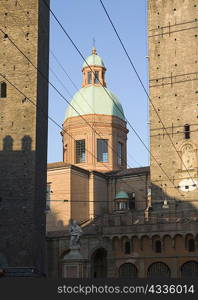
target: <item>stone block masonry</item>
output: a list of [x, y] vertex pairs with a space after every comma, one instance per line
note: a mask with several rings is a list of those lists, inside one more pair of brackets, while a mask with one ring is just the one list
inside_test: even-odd
[[[0, 10], [1, 28], [6, 34], [0, 33], [0, 72], [4, 77], [0, 76], [0, 83], [6, 82], [6, 97], [0, 97], [0, 250], [1, 256], [0, 267], [18, 268], [25, 267], [34, 269], [41, 274], [45, 274], [45, 216], [46, 194], [46, 169], [47, 147], [47, 120], [46, 116], [48, 109], [48, 83], [31, 65], [28, 61], [14, 46], [10, 40], [14, 42], [17, 46], [37, 67], [48, 79], [49, 31], [49, 12], [42, 0], [30, 0], [10, 1], [1, 0]], [[27, 98], [31, 99], [35, 104], [30, 103]], [[17, 89], [26, 95], [25, 98]], [[14, 86], [10, 85], [9, 80]]]
[[[192, 201], [198, 197], [198, 189], [192, 186], [198, 182], [198, 175], [197, 171], [198, 163], [197, 151], [198, 147], [197, 141], [198, 137], [198, 115], [197, 111], [198, 103], [197, 93], [198, 67], [198, 37], [197, 33], [198, 25], [198, 0], [180, 0], [176, 1], [162, 0], [151, 0], [148, 2], [149, 20], [148, 28], [149, 50], [149, 63], [150, 97], [163, 123], [162, 124], [152, 106], [150, 106], [150, 119], [151, 151], [169, 177], [173, 184], [169, 181], [156, 164], [152, 157], [151, 160], [151, 181], [153, 185], [152, 192], [153, 201], [157, 201], [165, 197], [188, 203], [191, 208], [197, 207], [197, 202]], [[188, 128], [189, 134], [184, 133]], [[174, 145], [171, 144], [170, 137]]]

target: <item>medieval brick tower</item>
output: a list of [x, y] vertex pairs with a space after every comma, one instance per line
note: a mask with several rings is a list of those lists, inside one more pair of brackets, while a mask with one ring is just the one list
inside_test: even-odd
[[198, 143], [198, 90], [197, 86], [198, 72], [198, 36], [197, 32], [198, 24], [198, 0], [148, 0], [149, 20], [149, 26], [148, 30], [149, 40], [150, 97], [160, 118], [159, 119], [152, 105], [150, 105], [151, 147], [151, 151], [165, 172], [164, 174], [151, 156], [151, 166], [152, 200], [156, 203], [161, 200], [169, 200], [170, 204], [174, 204], [179, 203], [180, 208], [195, 208], [198, 203], [195, 199], [198, 199], [198, 163], [197, 159]]
[[[46, 188], [46, 165], [47, 141], [48, 84], [47, 82], [48, 74], [49, 30], [49, 12], [43, 1], [39, 0], [1, 0], [0, 9], [1, 28], [0, 37], [0, 268], [19, 270], [23, 267], [31, 268], [41, 274], [45, 273], [45, 210]], [[24, 55], [37, 67], [40, 73], [34, 68]]]

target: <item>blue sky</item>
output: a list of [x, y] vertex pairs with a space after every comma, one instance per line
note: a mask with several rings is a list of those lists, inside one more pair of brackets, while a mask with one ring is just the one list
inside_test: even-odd
[[[106, 76], [107, 87], [119, 98], [124, 110], [126, 117], [148, 146], [149, 141], [148, 134], [148, 103], [147, 98], [112, 28], [104, 12], [99, 0], [51, 0], [51, 8], [63, 25], [66, 30], [82, 53], [84, 57], [89, 56], [92, 48], [94, 37], [98, 54], [103, 58], [105, 65], [107, 69]], [[147, 0], [102, 0], [111, 17], [129, 54], [133, 61], [146, 87], [148, 86], [147, 43]], [[82, 75], [81, 71], [83, 60], [62, 31], [51, 15], [51, 22], [50, 49], [56, 56], [77, 87], [81, 88]], [[68, 100], [71, 100], [71, 96], [75, 94], [76, 90], [71, 83], [63, 71], [56, 62], [51, 53], [50, 58], [50, 80]], [[149, 154], [127, 125], [130, 131], [128, 135], [128, 165], [131, 167], [149, 165]], [[48, 162], [62, 161], [62, 140], [60, 134], [60, 129], [49, 121], [48, 148]], [[49, 115], [61, 125], [63, 122], [67, 104], [52, 88], [50, 88], [49, 109]], [[62, 82], [59, 81], [56, 76], [58, 76]]]

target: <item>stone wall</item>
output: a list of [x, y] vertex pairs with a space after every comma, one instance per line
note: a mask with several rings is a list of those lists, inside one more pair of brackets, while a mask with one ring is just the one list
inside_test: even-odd
[[[105, 277], [114, 278], [120, 277], [120, 269], [123, 264], [131, 264], [136, 267], [137, 271], [136, 277], [141, 278], [149, 278], [149, 269], [153, 264], [158, 263], [164, 264], [169, 268], [170, 274], [170, 278], [182, 278], [182, 266], [186, 263], [193, 262], [198, 265], [198, 259], [197, 236], [192, 233], [185, 230], [185, 224], [183, 227], [183, 232], [179, 234], [173, 231], [169, 233], [163, 232], [163, 230], [159, 233], [146, 231], [144, 225], [144, 234], [135, 234], [135, 227], [134, 230], [134, 234], [113, 234], [114, 229], [110, 224], [109, 232], [111, 232], [108, 236], [98, 233], [94, 233], [94, 229], [83, 228], [84, 233], [81, 239], [81, 254], [85, 261], [87, 271], [84, 275], [85, 278], [93, 278], [94, 270], [93, 257], [97, 250], [104, 249], [107, 253], [107, 269]], [[48, 237], [48, 250], [50, 262], [49, 269], [49, 277], [62, 277], [62, 265], [64, 262], [64, 256], [69, 250], [69, 238], [58, 235], [55, 237]], [[189, 239], [193, 239], [195, 243], [195, 248], [191, 252], [188, 243]], [[161, 251], [158, 253], [155, 246], [156, 241], [161, 241]], [[126, 253], [125, 245], [126, 241], [130, 243], [130, 249], [129, 253]], [[132, 280], [133, 274], [131, 273], [130, 277]], [[193, 276], [189, 272], [188, 277]], [[163, 277], [163, 271], [161, 275]]]
[[[108, 213], [113, 213], [115, 210], [115, 199], [116, 193], [123, 191], [130, 193], [135, 193], [133, 213], [136, 211], [143, 211], [148, 205], [148, 198], [147, 191], [150, 184], [149, 175], [149, 170], [138, 173], [130, 174], [130, 168], [125, 175], [112, 175], [100, 173], [96, 171], [88, 171], [73, 165], [68, 165], [62, 162], [58, 163], [53, 163], [48, 165], [48, 176], [47, 181], [49, 189], [49, 198], [47, 202], [47, 207], [50, 208], [46, 211], [47, 215], [47, 232], [54, 231], [66, 230], [69, 223], [70, 219], [75, 219], [81, 224]], [[124, 169], [122, 172], [125, 173]]]
[[[6, 77], [0, 76], [0, 81], [7, 84], [7, 96], [0, 99], [0, 200], [0, 220], [0, 252], [5, 253], [9, 267], [35, 267], [40, 272], [45, 273], [45, 213], [46, 179], [47, 133], [48, 84], [38, 73], [28, 60], [23, 56], [26, 55], [33, 64], [48, 78], [49, 24], [49, 13], [41, 0], [8, 1], [2, 0], [0, 8], [1, 27], [4, 33], [0, 32], [0, 74]], [[23, 51], [23, 55], [16, 47]]]
[[[189, 201], [191, 206], [198, 205], [192, 201], [198, 197], [198, 189], [191, 186], [195, 183], [196, 185], [198, 176], [197, 151], [198, 147], [197, 140], [198, 136], [197, 109], [197, 94], [198, 58], [198, 45], [197, 24], [198, 0], [180, 0], [176, 1], [162, 0], [149, 0], [148, 5], [149, 14], [148, 19], [149, 61], [149, 67], [150, 97], [162, 121], [160, 121], [152, 105], [150, 107], [151, 145], [151, 151], [169, 178], [169, 180], [151, 156], [151, 180], [154, 186], [152, 197], [154, 202], [160, 199], [162, 191], [166, 193], [168, 197], [175, 198], [184, 202]], [[190, 125], [190, 138], [185, 138], [184, 133], [184, 124]], [[183, 189], [177, 188], [180, 184]]]

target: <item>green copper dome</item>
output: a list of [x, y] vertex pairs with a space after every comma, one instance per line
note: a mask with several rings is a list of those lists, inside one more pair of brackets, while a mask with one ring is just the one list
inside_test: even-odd
[[[82, 88], [76, 93], [72, 99], [71, 104], [74, 108], [74, 109], [70, 106], [68, 107], [66, 112], [65, 119], [67, 118], [81, 115], [94, 114], [111, 115], [119, 117], [121, 119], [125, 120], [124, 113], [121, 105], [117, 97], [110, 91], [105, 87], [92, 85], [90, 86], [86, 86]], [[77, 110], [79, 114], [76, 112]]]
[[92, 51], [92, 54], [86, 58], [86, 62], [83, 63], [83, 68], [94, 65], [94, 66], [98, 66], [105, 67], [104, 64], [104, 63], [101, 57], [97, 55], [95, 47]]
[[121, 192], [117, 193], [115, 199], [129, 199], [129, 197], [127, 193], [123, 191], [119, 191]]

